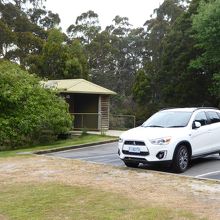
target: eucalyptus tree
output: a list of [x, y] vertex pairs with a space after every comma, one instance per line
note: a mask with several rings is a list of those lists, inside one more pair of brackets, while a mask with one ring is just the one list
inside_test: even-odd
[[4, 22], [0, 20], [0, 58], [2, 58], [6, 57], [6, 56], [11, 48], [14, 44], [15, 39], [15, 35], [8, 26]]
[[114, 81], [115, 89], [115, 90], [121, 94], [123, 96], [125, 96], [126, 92], [126, 90], [128, 90], [132, 87], [127, 83], [129, 78], [130, 82], [132, 82], [132, 72], [130, 71], [131, 65], [130, 65], [129, 42], [128, 37], [131, 32], [131, 25], [129, 22], [129, 18], [125, 17], [116, 16], [113, 20], [113, 24], [110, 26], [106, 27], [106, 31], [110, 33], [112, 38], [111, 45], [114, 49], [114, 55], [113, 53], [114, 59], [112, 65], [114, 72], [112, 72], [112, 74], [115, 78], [115, 83]]
[[114, 76], [114, 62], [115, 58], [114, 56], [115, 52], [115, 48], [112, 47], [112, 37], [110, 33], [106, 31], [102, 31], [101, 33], [97, 34], [97, 35], [92, 41], [90, 44], [86, 46], [86, 52], [88, 56], [88, 60], [90, 72], [90, 77], [92, 81], [98, 84], [108, 88], [111, 89], [115, 89], [113, 85], [115, 81]]
[[46, 11], [42, 4], [43, 1], [37, 0], [23, 0], [9, 1], [5, 0], [0, 2], [0, 23], [1, 33], [0, 48], [1, 58], [12, 60], [19, 63], [23, 66], [27, 68], [29, 67], [30, 58], [35, 55], [40, 53], [42, 49], [43, 42], [47, 37], [46, 30], [55, 26], [60, 22], [58, 15], [51, 12]]
[[85, 55], [81, 44], [79, 41], [75, 40], [69, 44], [67, 44], [67, 36], [58, 29], [53, 29], [49, 31], [48, 39], [43, 45], [42, 53], [35, 57], [31, 62], [30, 71], [36, 73], [41, 76], [50, 79], [76, 78], [88, 78], [88, 68], [86, 55]]
[[218, 106], [220, 103], [220, 45], [220, 1], [216, 0], [210, 0], [208, 1], [201, 1], [197, 14], [193, 18], [193, 25], [192, 25], [194, 32], [194, 37], [197, 42], [196, 47], [200, 49], [201, 53], [197, 55], [195, 59], [191, 62], [191, 66], [198, 71], [202, 72], [202, 74], [213, 79], [212, 84], [208, 85], [210, 90], [211, 90], [213, 95], [218, 99]]
[[167, 35], [171, 30], [177, 18], [184, 12], [185, 8], [181, 3], [183, 1], [175, 0], [165, 0], [161, 6], [154, 10], [154, 14], [152, 18], [144, 23], [147, 32], [146, 37], [146, 45], [147, 55], [144, 60], [145, 70], [146, 74], [150, 76], [151, 83], [152, 87], [152, 102], [160, 104], [161, 100], [161, 88], [160, 81], [158, 78], [161, 72], [162, 62], [162, 58], [164, 51], [163, 41]]
[[[134, 99], [137, 104], [136, 112], [138, 112], [137, 116], [139, 119], [144, 118], [157, 110], [157, 108], [162, 108], [166, 103], [164, 105], [163, 95], [164, 91], [162, 90], [163, 82], [162, 60], [164, 55], [164, 43], [165, 39], [172, 29], [175, 23], [179, 17], [183, 14], [186, 9], [182, 1], [176, 0], [165, 0], [160, 6], [159, 8], [155, 9], [153, 14], [150, 19], [145, 22], [144, 26], [144, 30], [142, 33], [142, 38], [144, 41], [144, 46], [141, 42], [142, 48], [140, 54], [142, 54], [141, 59], [142, 62], [139, 70], [134, 80], [134, 85], [132, 91]], [[168, 87], [170, 82], [169, 81], [167, 85]]]
[[[162, 99], [166, 105], [185, 106], [194, 106], [211, 105], [215, 104], [215, 98], [211, 95], [209, 87], [212, 83], [212, 76], [209, 71], [205, 71], [201, 68], [195, 68], [195, 63], [191, 64], [202, 52], [202, 48], [198, 48], [197, 43], [198, 45], [197, 39], [193, 37], [194, 31], [192, 28], [192, 21], [194, 17], [198, 12], [199, 3], [202, 2], [199, 0], [193, 0], [190, 4], [188, 9], [175, 23], [171, 31], [167, 36], [163, 43], [164, 49], [163, 57], [162, 62], [162, 66], [159, 79], [161, 83], [161, 88], [163, 96]], [[207, 26], [203, 28], [208, 28]]]
[[93, 11], [90, 10], [86, 12], [77, 17], [75, 24], [70, 25], [67, 30], [68, 35], [71, 39], [75, 39], [76, 38], [80, 39], [83, 44], [89, 44], [96, 36], [100, 31], [101, 29], [99, 22], [98, 14], [97, 14]]

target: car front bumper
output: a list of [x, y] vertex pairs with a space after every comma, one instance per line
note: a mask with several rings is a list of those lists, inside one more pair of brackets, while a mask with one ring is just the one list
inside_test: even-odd
[[118, 152], [120, 159], [124, 161], [127, 160], [131, 161], [131, 160], [142, 163], [156, 163], [163, 162], [168, 161], [166, 162], [172, 161], [174, 151], [173, 146], [169, 145], [153, 145], [148, 143], [143, 146], [131, 145], [127, 145], [123, 143], [118, 143]]

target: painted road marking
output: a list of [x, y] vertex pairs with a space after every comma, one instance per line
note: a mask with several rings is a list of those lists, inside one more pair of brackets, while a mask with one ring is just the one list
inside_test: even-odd
[[198, 175], [194, 177], [198, 178], [211, 175], [220, 173], [220, 171], [213, 171], [215, 172], [211, 172], [199, 175]]

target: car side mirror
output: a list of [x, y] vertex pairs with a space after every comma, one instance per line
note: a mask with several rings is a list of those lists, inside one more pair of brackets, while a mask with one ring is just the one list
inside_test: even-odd
[[194, 121], [192, 127], [193, 129], [197, 129], [201, 127], [201, 123], [197, 121]]

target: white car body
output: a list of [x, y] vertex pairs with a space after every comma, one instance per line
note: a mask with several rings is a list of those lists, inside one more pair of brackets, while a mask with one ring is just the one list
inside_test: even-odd
[[[179, 146], [184, 145], [188, 152], [188, 159], [189, 161], [194, 158], [216, 153], [220, 153], [220, 112], [218, 109], [208, 108], [179, 108], [177, 109], [170, 109], [159, 111], [167, 114], [181, 112], [185, 113], [188, 112], [190, 116], [187, 125], [183, 127], [144, 127], [142, 126], [131, 129], [123, 133], [120, 137], [118, 145], [118, 151], [120, 159], [124, 161], [127, 166], [137, 165], [140, 163], [157, 163], [166, 162], [173, 163], [175, 158], [175, 153]], [[207, 118], [207, 124], [202, 125], [199, 120], [195, 120], [201, 116], [201, 115]], [[218, 119], [212, 124], [208, 114], [213, 115], [218, 115]], [[177, 170], [177, 172], [184, 172], [188, 166], [188, 160], [186, 168]], [[193, 127], [194, 121], [198, 122], [197, 127]]]

